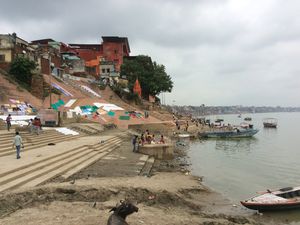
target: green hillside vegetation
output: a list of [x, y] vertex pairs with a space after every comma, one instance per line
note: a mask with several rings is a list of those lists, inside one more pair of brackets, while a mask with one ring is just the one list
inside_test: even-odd
[[19, 57], [17, 57], [12, 61], [9, 73], [15, 81], [16, 80], [19, 84], [19, 85], [23, 87], [29, 91], [31, 90], [32, 77], [35, 75], [33, 71], [35, 71], [37, 66], [37, 64], [33, 61], [25, 57], [21, 56]]

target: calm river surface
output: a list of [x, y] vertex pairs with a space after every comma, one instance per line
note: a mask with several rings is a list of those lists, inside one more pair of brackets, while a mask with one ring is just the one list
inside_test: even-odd
[[[208, 139], [197, 141], [190, 143], [190, 147], [189, 154], [192, 165], [192, 173], [195, 175], [204, 176], [204, 183], [212, 189], [222, 194], [236, 204], [241, 200], [251, 197], [258, 191], [263, 191], [267, 189], [274, 189], [292, 186], [300, 186], [300, 113], [268, 113], [264, 114], [244, 114], [241, 118], [252, 117], [251, 123], [260, 130], [254, 137], [250, 138], [225, 140], [223, 139]], [[223, 118], [225, 123], [235, 124], [239, 124], [244, 121], [236, 115], [223, 115], [221, 116], [211, 116], [212, 119]], [[267, 128], [263, 128], [263, 118], [272, 117], [278, 119], [278, 125], [277, 129]], [[294, 221], [300, 225], [300, 210], [283, 214], [288, 216], [290, 221]]]

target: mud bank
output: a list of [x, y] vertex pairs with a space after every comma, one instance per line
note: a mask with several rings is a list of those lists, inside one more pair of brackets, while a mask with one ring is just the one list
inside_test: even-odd
[[200, 184], [196, 178], [178, 173], [161, 173], [150, 178], [145, 177], [117, 178], [97, 178], [76, 180], [75, 184], [66, 183], [52, 184], [28, 190], [21, 190], [17, 192], [13, 192], [0, 195], [0, 224], [10, 225], [25, 224], [31, 225], [38, 224], [42, 221], [42, 224], [76, 224], [80, 225], [87, 224], [105, 224], [109, 215], [109, 210], [121, 199], [129, 199], [139, 207], [139, 212], [128, 217], [128, 221], [130, 225], [145, 224], [159, 224], [164, 225], [189, 224], [216, 224], [220, 225], [239, 224], [261, 224], [254, 219], [235, 215], [228, 215], [212, 213], [211, 209], [224, 207], [223, 203], [211, 202], [211, 192]]

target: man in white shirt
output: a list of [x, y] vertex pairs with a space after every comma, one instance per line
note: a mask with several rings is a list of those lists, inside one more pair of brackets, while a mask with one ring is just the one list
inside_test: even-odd
[[13, 149], [14, 147], [16, 148], [17, 158], [18, 159], [22, 158], [20, 156], [20, 149], [22, 144], [23, 149], [24, 147], [21, 136], [20, 137], [19, 132], [16, 132], [16, 134], [13, 141]]

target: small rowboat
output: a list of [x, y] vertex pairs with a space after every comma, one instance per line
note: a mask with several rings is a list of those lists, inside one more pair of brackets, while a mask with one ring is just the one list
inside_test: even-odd
[[178, 137], [181, 138], [189, 138], [190, 136], [190, 134], [178, 134]]
[[271, 211], [286, 210], [291, 209], [300, 208], [300, 187], [286, 187], [288, 188], [283, 188], [278, 190], [272, 191], [269, 190], [255, 197], [253, 197], [244, 201], [241, 201], [241, 204], [246, 207], [250, 209], [261, 211]]
[[265, 118], [263, 122], [264, 127], [267, 128], [277, 128], [277, 119], [273, 118]]

